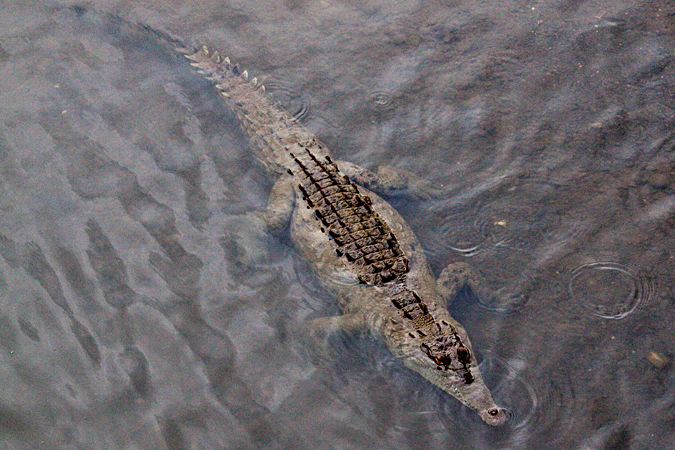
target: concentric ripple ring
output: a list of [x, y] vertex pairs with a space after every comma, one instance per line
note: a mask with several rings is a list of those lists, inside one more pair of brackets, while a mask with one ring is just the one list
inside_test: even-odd
[[636, 270], [623, 264], [604, 261], [597, 261], [583, 264], [572, 270], [569, 285], [570, 294], [574, 300], [597, 317], [613, 320], [624, 319], [645, 305], [651, 298], [653, 291], [653, 281], [645, 272]]

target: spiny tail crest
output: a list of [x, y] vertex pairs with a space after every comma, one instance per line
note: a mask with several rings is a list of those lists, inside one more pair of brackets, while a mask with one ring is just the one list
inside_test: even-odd
[[258, 78], [249, 76], [249, 72], [240, 68], [227, 57], [223, 57], [217, 52], [210, 52], [206, 45], [196, 50], [182, 52], [196, 70], [213, 83], [219, 95], [229, 100], [226, 103], [236, 114], [240, 120], [242, 128], [252, 139], [258, 158], [270, 172], [277, 174], [286, 172], [288, 164], [295, 164], [288, 156], [287, 147], [297, 143], [310, 142], [314, 136], [300, 124], [293, 116], [283, 109], [274, 98], [266, 93], [264, 85], [259, 83]]
[[226, 80], [235, 77], [244, 83], [248, 83], [265, 93], [265, 88], [263, 84], [258, 84], [258, 80], [254, 77], [249, 82], [249, 74], [247, 70], [241, 70], [237, 64], [233, 65], [229, 57], [222, 57], [217, 50], [211, 54], [207, 46], [203, 45], [197, 52], [189, 53], [184, 49], [180, 48], [175, 49], [182, 53], [188, 53], [184, 55], [187, 59], [191, 61], [190, 65], [194, 67], [209, 80], [216, 82], [216, 86], [219, 90], [223, 91], [227, 89], [227, 85]]

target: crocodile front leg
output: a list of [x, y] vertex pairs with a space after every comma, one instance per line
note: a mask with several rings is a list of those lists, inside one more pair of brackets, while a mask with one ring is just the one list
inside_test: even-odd
[[293, 187], [293, 178], [286, 176], [282, 176], [275, 183], [269, 195], [267, 209], [263, 212], [253, 213], [263, 220], [272, 234], [278, 235], [288, 226], [295, 206], [295, 193]]
[[316, 337], [324, 340], [331, 335], [341, 331], [348, 333], [354, 333], [366, 331], [367, 327], [365, 319], [363, 314], [353, 313], [355, 314], [344, 314], [336, 316], [323, 317], [311, 320], [306, 324], [311, 329], [311, 333]]
[[438, 291], [448, 302], [452, 301], [461, 290], [468, 286], [473, 291], [479, 296], [490, 295], [484, 278], [474, 269], [469, 264], [462, 262], [456, 262], [448, 265], [441, 273], [437, 281]]
[[489, 284], [480, 273], [468, 264], [463, 262], [456, 262], [448, 265], [441, 273], [437, 281], [438, 292], [450, 303], [462, 289], [467, 287], [486, 305], [492, 309], [502, 311], [511, 310], [520, 306], [528, 300], [531, 281], [524, 277], [511, 282], [496, 290], [492, 289]]
[[363, 314], [344, 314], [342, 315], [317, 318], [308, 321], [299, 326], [295, 331], [297, 340], [303, 343], [305, 349], [315, 356], [324, 357], [323, 353], [329, 349], [329, 338], [337, 333], [342, 332], [349, 334], [359, 333], [367, 331], [367, 326]]

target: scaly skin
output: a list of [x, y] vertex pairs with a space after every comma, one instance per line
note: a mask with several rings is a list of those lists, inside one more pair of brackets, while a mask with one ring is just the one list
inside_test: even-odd
[[[291, 236], [296, 246], [318, 275], [325, 286], [339, 301], [344, 315], [316, 320], [315, 325], [325, 331], [340, 329], [364, 329], [383, 340], [395, 356], [428, 380], [479, 413], [482, 419], [490, 425], [500, 425], [506, 421], [505, 411], [496, 405], [483, 381], [466, 330], [447, 313], [441, 293], [452, 295], [471, 279], [469, 273], [454, 265], [443, 271], [440, 284], [434, 279], [415, 235], [400, 215], [385, 201], [369, 190], [352, 182], [331, 159], [327, 151], [310, 132], [274, 103], [255, 79], [248, 81], [248, 73], [204, 48], [186, 56], [200, 72], [213, 81], [241, 120], [242, 127], [250, 136], [258, 151], [257, 156], [270, 173], [277, 174], [279, 178], [272, 192], [266, 218], [271, 227], [279, 227], [290, 221]], [[366, 175], [364, 170], [348, 163], [340, 163], [357, 182], [361, 179], [377, 180], [376, 176]], [[381, 179], [379, 185], [387, 185], [387, 179]]]

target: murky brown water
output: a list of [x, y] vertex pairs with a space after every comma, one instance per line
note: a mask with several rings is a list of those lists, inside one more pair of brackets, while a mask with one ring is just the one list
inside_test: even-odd
[[[0, 16], [0, 405], [0, 449], [427, 449], [659, 449], [675, 447], [675, 375], [673, 371], [675, 307], [675, 7], [668, 1], [422, 2], [145, 2], [91, 2], [85, 7], [51, 3], [3, 6]], [[269, 235], [250, 212], [264, 208], [271, 182], [252, 156], [234, 118], [213, 91], [165, 41], [171, 37], [189, 44], [208, 43], [264, 79], [281, 101], [331, 148], [334, 156], [372, 168], [385, 164], [415, 173], [430, 195], [418, 199], [403, 194], [389, 199], [418, 233], [436, 274], [453, 261], [468, 261], [488, 278], [492, 293], [463, 292], [450, 306], [451, 313], [468, 329], [495, 399], [512, 411], [512, 421], [497, 430], [393, 359], [383, 345], [365, 336], [337, 335], [325, 354], [296, 343], [292, 331], [305, 320], [339, 312], [286, 239]]]

